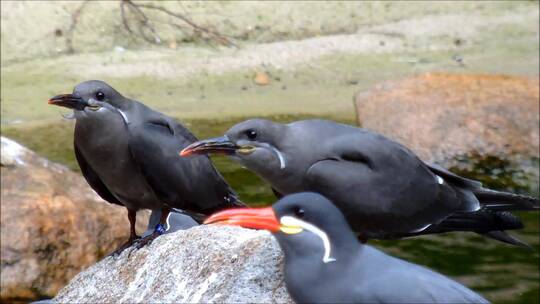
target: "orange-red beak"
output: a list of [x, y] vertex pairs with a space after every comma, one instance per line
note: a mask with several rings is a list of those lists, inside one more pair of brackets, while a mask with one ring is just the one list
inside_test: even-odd
[[245, 228], [262, 229], [268, 230], [272, 232], [278, 232], [280, 229], [280, 224], [273, 211], [272, 207], [266, 207], [264, 208], [240, 208], [230, 209], [215, 213], [209, 217], [204, 222], [204, 224], [210, 224], [231, 225], [240, 226]]

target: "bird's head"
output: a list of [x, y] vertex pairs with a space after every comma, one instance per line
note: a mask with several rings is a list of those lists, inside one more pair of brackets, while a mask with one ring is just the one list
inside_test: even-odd
[[74, 89], [72, 94], [61, 94], [53, 97], [47, 102], [50, 104], [64, 107], [90, 114], [96, 113], [103, 109], [115, 110], [121, 108], [124, 99], [122, 95], [106, 83], [98, 80], [92, 80], [79, 83]]
[[213, 214], [204, 223], [209, 224], [236, 225], [247, 228], [264, 229], [272, 232], [287, 256], [297, 257], [301, 256], [314, 255], [324, 263], [328, 263], [334, 261], [336, 257], [335, 250], [340, 247], [358, 244], [343, 215], [330, 201], [320, 194], [306, 192], [289, 195], [281, 199], [272, 206], [264, 208], [239, 208], [226, 210]]
[[279, 140], [283, 135], [285, 126], [268, 120], [260, 119], [252, 119], [240, 123], [230, 128], [224, 136], [199, 141], [192, 144], [187, 147], [180, 152], [180, 156], [186, 156], [200, 154], [223, 154], [228, 155], [241, 163], [248, 168], [256, 172], [273, 171], [283, 169], [287, 166], [287, 161], [285, 156], [278, 144]]

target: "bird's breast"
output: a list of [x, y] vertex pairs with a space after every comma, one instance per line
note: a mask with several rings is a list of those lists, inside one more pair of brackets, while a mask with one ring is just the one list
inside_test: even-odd
[[75, 131], [75, 143], [85, 159], [90, 166], [113, 194], [128, 207], [131, 205], [136, 209], [154, 207], [157, 200], [138, 169], [138, 165], [132, 159], [129, 147], [129, 140], [127, 130], [122, 118], [116, 115], [107, 117], [107, 118], [77, 120]]

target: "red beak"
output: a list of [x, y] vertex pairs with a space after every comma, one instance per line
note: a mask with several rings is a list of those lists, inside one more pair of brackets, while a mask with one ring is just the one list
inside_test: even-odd
[[266, 207], [264, 208], [240, 208], [230, 209], [215, 213], [209, 217], [204, 222], [204, 224], [210, 224], [231, 225], [240, 226], [246, 228], [261, 229], [268, 230], [272, 232], [278, 232], [280, 229], [280, 224], [276, 217], [272, 207]]

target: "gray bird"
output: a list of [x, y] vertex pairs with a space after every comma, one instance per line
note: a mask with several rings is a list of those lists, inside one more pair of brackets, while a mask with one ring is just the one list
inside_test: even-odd
[[151, 109], [138, 101], [128, 99], [104, 82], [94, 80], [81, 83], [75, 87], [73, 93], [55, 96], [49, 100], [50, 104], [66, 107], [75, 110], [73, 115], [76, 120], [74, 136], [74, 146], [75, 154], [83, 175], [92, 188], [106, 201], [127, 207], [130, 226], [130, 239], [119, 250], [129, 247], [138, 237], [135, 231], [136, 211], [142, 209], [162, 210], [159, 222], [152, 234], [139, 243], [141, 247], [163, 232], [171, 208], [178, 208], [200, 219], [203, 214], [208, 214], [227, 207], [242, 205], [232, 190], [216, 170], [208, 157], [204, 156], [188, 159], [178, 157], [178, 150], [198, 140], [193, 134], [173, 119]]
[[285, 256], [284, 276], [287, 289], [295, 303], [489, 303], [484, 298], [457, 282], [421, 266], [392, 257], [370, 246], [361, 244], [356, 239], [341, 212], [327, 198], [315, 193], [297, 193], [283, 198], [271, 207], [263, 208], [243, 208], [231, 209], [216, 213], [208, 218], [204, 223], [213, 224], [237, 225], [248, 228], [265, 229], [271, 231], [278, 242]]
[[406, 147], [379, 134], [360, 128], [325, 120], [306, 120], [283, 124], [261, 119], [253, 119], [239, 123], [228, 130], [225, 136], [201, 141], [192, 144], [180, 152], [182, 156], [211, 153], [227, 154], [269, 182], [277, 196], [307, 191], [321, 193], [335, 203], [344, 214], [352, 228], [364, 240], [372, 238], [396, 238], [424, 234], [454, 231], [472, 231], [515, 245], [526, 245], [503, 231], [509, 229], [521, 229], [523, 226], [519, 219], [507, 211], [512, 210], [536, 210], [540, 207], [538, 199], [486, 189], [478, 182], [458, 176], [438, 166], [424, 163]]

